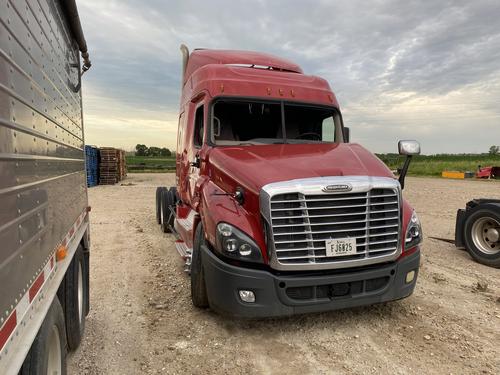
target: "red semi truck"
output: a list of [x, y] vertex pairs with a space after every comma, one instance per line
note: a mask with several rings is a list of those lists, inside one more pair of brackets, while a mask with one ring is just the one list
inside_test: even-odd
[[402, 196], [405, 175], [412, 155], [420, 153], [420, 145], [414, 141], [399, 141], [399, 150], [407, 159], [398, 180], [379, 159], [360, 145], [349, 142], [349, 129], [344, 126], [336, 97], [324, 79], [306, 74], [294, 63], [268, 54], [240, 51], [195, 49], [192, 53], [183, 45], [182, 94], [178, 128], [176, 162], [176, 187], [158, 187], [156, 196], [157, 218], [164, 231], [176, 233], [176, 248], [186, 262], [186, 271], [190, 273], [192, 301], [196, 307], [209, 307], [219, 312], [241, 317], [268, 317], [330, 310], [397, 300], [408, 296], [413, 292], [418, 274], [422, 233], [420, 223], [414, 210]]

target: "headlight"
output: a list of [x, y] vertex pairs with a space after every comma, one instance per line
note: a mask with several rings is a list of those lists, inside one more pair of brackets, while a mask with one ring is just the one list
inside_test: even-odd
[[225, 223], [219, 223], [217, 226], [217, 250], [227, 257], [243, 261], [263, 263], [263, 261], [260, 249], [250, 237], [232, 225]]
[[420, 221], [415, 211], [413, 211], [411, 218], [406, 231], [405, 240], [405, 250], [409, 250], [409, 249], [414, 247], [421, 243], [423, 238], [422, 233], [422, 229]]

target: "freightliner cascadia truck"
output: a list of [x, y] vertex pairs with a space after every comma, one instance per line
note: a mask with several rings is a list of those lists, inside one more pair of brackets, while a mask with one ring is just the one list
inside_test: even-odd
[[191, 53], [183, 44], [182, 94], [177, 137], [176, 168], [176, 187], [158, 187], [156, 193], [157, 220], [165, 232], [173, 232], [177, 237], [176, 246], [190, 275], [193, 305], [238, 317], [255, 318], [324, 311], [391, 301], [409, 296], [414, 290], [418, 272], [422, 231], [416, 212], [401, 195], [411, 156], [421, 151], [417, 141], [399, 141], [399, 153], [407, 156], [399, 179], [375, 156], [360, 145], [350, 142], [350, 131], [344, 126], [338, 102], [328, 83], [323, 78], [307, 75], [295, 63], [263, 53], [239, 51], [197, 49]]
[[[66, 374], [66, 352], [77, 348], [83, 336], [86, 316], [89, 310], [89, 228], [81, 97], [82, 72], [91, 66], [74, 0], [15, 0], [0, 0], [0, 374]], [[81, 52], [84, 64], [79, 61]]]

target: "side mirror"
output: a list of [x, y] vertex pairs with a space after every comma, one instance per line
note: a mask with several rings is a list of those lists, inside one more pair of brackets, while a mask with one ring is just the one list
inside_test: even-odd
[[398, 150], [400, 155], [408, 155], [410, 156], [415, 155], [419, 155], [421, 151], [419, 142], [418, 142], [414, 140], [400, 140], [398, 143]]
[[421, 151], [419, 142], [412, 140], [400, 140], [398, 143], [398, 150], [400, 155], [406, 155], [405, 163], [404, 164], [399, 177], [399, 181], [402, 189], [404, 189], [405, 178], [413, 155], [419, 155]]
[[349, 127], [345, 127], [344, 126], [343, 131], [344, 142], [349, 143], [350, 141], [350, 129]]

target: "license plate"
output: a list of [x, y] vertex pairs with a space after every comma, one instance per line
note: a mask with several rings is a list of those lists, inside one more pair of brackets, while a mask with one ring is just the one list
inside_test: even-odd
[[356, 238], [345, 238], [343, 239], [332, 239], [326, 240], [326, 255], [329, 257], [333, 257], [353, 255], [357, 253], [356, 246]]

